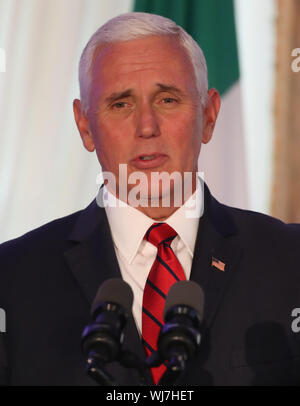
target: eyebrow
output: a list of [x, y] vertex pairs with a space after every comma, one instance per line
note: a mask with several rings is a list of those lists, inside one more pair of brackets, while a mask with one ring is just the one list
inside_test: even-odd
[[156, 83], [156, 84], [160, 89], [161, 91], [170, 92], [174, 92], [178, 94], [182, 95], [184, 94], [182, 90], [181, 90], [175, 86], [170, 84], [166, 84]]
[[[115, 92], [111, 94], [111, 95], [104, 99], [106, 103], [110, 103], [117, 100], [131, 96], [132, 96], [134, 90], [130, 89], [126, 89], [125, 91], [119, 92]], [[156, 86], [158, 86], [160, 91], [170, 92], [174, 92], [181, 95], [185, 94], [180, 90], [180, 89], [175, 86], [170, 84], [166, 84], [156, 83]]]
[[128, 89], [122, 92], [115, 92], [111, 94], [111, 95], [106, 98], [105, 97], [105, 102], [107, 102], [109, 103], [122, 98], [128, 97], [132, 95], [132, 89]]

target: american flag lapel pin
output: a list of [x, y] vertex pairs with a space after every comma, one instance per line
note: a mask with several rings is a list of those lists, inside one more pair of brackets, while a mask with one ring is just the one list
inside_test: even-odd
[[225, 271], [225, 265], [227, 265], [223, 262], [214, 257], [212, 257], [212, 261], [211, 266], [223, 272]]

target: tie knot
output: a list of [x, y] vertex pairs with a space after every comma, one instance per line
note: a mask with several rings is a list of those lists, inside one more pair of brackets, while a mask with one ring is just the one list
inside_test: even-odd
[[162, 244], [165, 244], [170, 245], [172, 241], [177, 235], [176, 231], [166, 223], [154, 223], [147, 231], [144, 237], [144, 239], [150, 242], [157, 247]]

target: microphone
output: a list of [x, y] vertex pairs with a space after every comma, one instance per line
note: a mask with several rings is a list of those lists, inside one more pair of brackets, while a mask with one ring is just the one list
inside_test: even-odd
[[204, 304], [204, 293], [202, 288], [194, 281], [182, 281], [175, 283], [170, 289], [166, 301], [164, 309], [164, 319], [165, 323], [159, 335], [157, 346], [160, 360], [167, 360], [167, 370], [160, 380], [159, 385], [173, 385], [182, 376], [186, 368], [186, 364], [195, 354], [199, 348], [201, 340], [201, 327], [203, 318]]
[[102, 284], [99, 289], [91, 307], [91, 311], [93, 322], [86, 326], [83, 332], [81, 340], [81, 348], [83, 353], [87, 359], [87, 374], [97, 381], [101, 385], [115, 385], [114, 380], [110, 374], [105, 370], [105, 365], [116, 360], [120, 357], [122, 345], [124, 341], [124, 335], [123, 331], [131, 311], [133, 300], [133, 293], [131, 287], [121, 279], [109, 279]]

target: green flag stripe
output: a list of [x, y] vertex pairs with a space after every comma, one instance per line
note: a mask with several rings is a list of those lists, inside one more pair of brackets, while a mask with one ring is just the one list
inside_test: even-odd
[[198, 43], [202, 49], [206, 58], [208, 71], [209, 87], [216, 87], [222, 95], [239, 79], [239, 72], [237, 46], [235, 25], [233, 0], [135, 0], [134, 11], [142, 11], [161, 15], [170, 18], [183, 27]]

